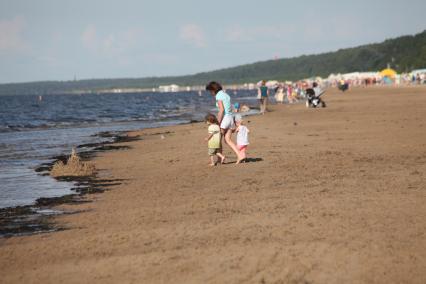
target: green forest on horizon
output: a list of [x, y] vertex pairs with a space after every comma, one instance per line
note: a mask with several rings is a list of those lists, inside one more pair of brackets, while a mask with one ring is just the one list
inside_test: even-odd
[[212, 71], [199, 73], [191, 75], [167, 77], [128, 78], [114, 79], [95, 79], [72, 81], [53, 81], [20, 83], [0, 84], [0, 95], [31, 94], [49, 94], [66, 93], [76, 91], [92, 91], [119, 88], [153, 88], [162, 85], [176, 84], [182, 86], [205, 85], [208, 81], [215, 80], [225, 84], [238, 84], [258, 82], [263, 79], [274, 80], [299, 80], [316, 76], [326, 77], [332, 73], [346, 73], [360, 71], [377, 71], [385, 68], [389, 63], [397, 72], [409, 72], [415, 69], [426, 68], [426, 30], [418, 34], [390, 39], [380, 43], [364, 45], [352, 48], [341, 49], [337, 51], [311, 55], [305, 55], [297, 57], [265, 61]]

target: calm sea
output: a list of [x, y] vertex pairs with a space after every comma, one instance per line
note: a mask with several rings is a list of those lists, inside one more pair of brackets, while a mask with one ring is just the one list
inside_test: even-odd
[[[64, 182], [58, 182], [51, 177], [38, 175], [34, 170], [41, 163], [50, 162], [52, 157], [58, 155], [71, 152], [71, 148], [81, 144], [99, 142], [101, 138], [93, 136], [97, 133], [107, 131], [120, 131], [186, 123], [192, 120], [201, 120], [207, 112], [214, 111], [214, 99], [206, 93], [190, 92], [180, 92], [178, 93], [143, 93], [117, 94], [47, 95], [0, 96], [0, 208], [22, 205], [31, 205], [38, 197], [51, 197], [60, 196], [71, 193], [72, 184]], [[253, 105], [257, 94], [253, 91], [230, 92], [233, 101]]]

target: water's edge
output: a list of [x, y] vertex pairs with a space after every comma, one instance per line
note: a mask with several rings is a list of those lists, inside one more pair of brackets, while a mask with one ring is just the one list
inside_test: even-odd
[[[95, 175], [84, 177], [65, 177], [55, 178], [59, 182], [71, 182], [75, 185], [71, 190], [73, 193], [57, 197], [44, 197], [38, 198], [34, 204], [29, 205], [0, 208], [0, 238], [7, 237], [19, 236], [58, 231], [67, 229], [66, 227], [54, 221], [54, 216], [79, 213], [81, 211], [76, 210], [70, 211], [65, 211], [54, 209], [54, 207], [63, 204], [79, 204], [89, 202], [84, 196], [88, 194], [101, 193], [107, 190], [112, 186], [121, 184], [124, 181], [120, 179], [101, 179]], [[139, 136], [134, 137], [127, 134], [131, 131], [135, 130], [130, 130], [100, 132], [94, 135], [105, 139], [104, 141], [86, 144], [82, 144], [77, 147], [80, 158], [84, 161], [88, 161], [96, 157], [97, 153], [109, 151], [122, 150], [130, 149], [132, 147], [125, 145], [115, 145], [115, 144], [135, 141], [143, 139]], [[49, 175], [53, 164], [59, 161], [65, 162], [70, 155], [65, 154], [50, 158], [51, 162], [41, 164], [34, 169], [39, 175]], [[166, 127], [191, 124], [202, 122], [199, 120], [192, 120], [190, 121], [171, 125], [147, 127], [138, 130], [153, 128], [160, 129]], [[167, 134], [160, 131], [150, 135], [158, 135]], [[252, 113], [247, 116], [256, 115]]]
[[[101, 179], [95, 176], [77, 177], [62, 177], [55, 179], [59, 182], [64, 181], [74, 183], [75, 186], [71, 189], [73, 193], [58, 197], [40, 198], [36, 200], [35, 204], [20, 206], [0, 208], [0, 237], [5, 237], [20, 236], [64, 230], [68, 229], [62, 225], [55, 222], [53, 217], [58, 215], [79, 213], [79, 210], [67, 211], [57, 210], [53, 207], [63, 204], [78, 204], [91, 202], [83, 197], [88, 194], [101, 193], [109, 189], [110, 186], [119, 185], [124, 180], [116, 179]], [[110, 139], [102, 142], [78, 145], [77, 149], [90, 149], [78, 152], [83, 161], [88, 161], [96, 157], [97, 153], [109, 151], [130, 149], [130, 146], [120, 145], [113, 144], [123, 143], [140, 140], [140, 136], [132, 137], [127, 135], [128, 130], [118, 132], [102, 132], [97, 134], [97, 136]], [[48, 175], [54, 163], [58, 161], [66, 161], [69, 155], [63, 154], [58, 156], [52, 157], [53, 162], [45, 163], [38, 166], [35, 170], [39, 175]]]

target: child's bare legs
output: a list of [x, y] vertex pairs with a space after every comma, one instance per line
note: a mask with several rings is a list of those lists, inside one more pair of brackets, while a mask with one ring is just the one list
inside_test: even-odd
[[237, 147], [234, 142], [233, 142], [231, 138], [232, 132], [230, 129], [222, 129], [222, 130], [224, 133], [224, 139], [226, 144], [234, 151], [237, 156], [237, 160], [236, 164], [239, 164], [243, 159]]
[[224, 164], [226, 157], [221, 153], [217, 152], [216, 155], [220, 158], [221, 162], [221, 164]]
[[211, 155], [210, 158], [211, 164], [210, 162], [209, 166], [216, 166], [215, 157], [216, 156]]
[[245, 146], [240, 148], [241, 149], [240, 152], [243, 160], [247, 158], [246, 152], [246, 148], [248, 147]]

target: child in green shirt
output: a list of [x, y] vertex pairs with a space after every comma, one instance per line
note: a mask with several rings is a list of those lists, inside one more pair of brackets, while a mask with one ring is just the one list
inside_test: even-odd
[[221, 133], [220, 129], [219, 124], [216, 117], [212, 114], [208, 114], [205, 118], [207, 124], [209, 125], [208, 130], [209, 136], [204, 140], [208, 141], [208, 151], [210, 158], [211, 162], [209, 165], [214, 167], [217, 163], [214, 158], [216, 156], [220, 158], [220, 163], [223, 164], [225, 160], [225, 156], [222, 154], [221, 139]]

